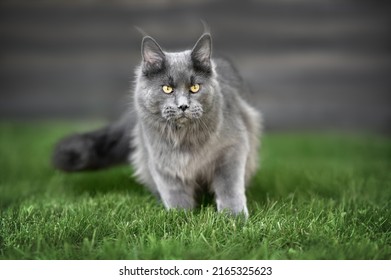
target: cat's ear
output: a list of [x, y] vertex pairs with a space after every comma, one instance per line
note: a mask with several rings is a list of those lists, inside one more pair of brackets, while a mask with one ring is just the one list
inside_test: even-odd
[[162, 50], [158, 44], [153, 38], [149, 36], [145, 36], [142, 41], [142, 47], [143, 67], [143, 71], [148, 72], [155, 72], [161, 70], [164, 66], [165, 56]]
[[191, 52], [191, 58], [193, 62], [194, 67], [199, 69], [203, 71], [210, 72], [211, 68], [211, 61], [210, 61], [212, 49], [212, 45], [211, 36], [209, 33], [206, 33], [202, 35], [193, 48]]

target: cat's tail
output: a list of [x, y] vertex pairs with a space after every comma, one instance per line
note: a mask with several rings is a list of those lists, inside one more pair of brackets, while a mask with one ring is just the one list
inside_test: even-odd
[[130, 120], [125, 118], [108, 126], [95, 131], [79, 134], [70, 135], [62, 139], [56, 144], [52, 157], [53, 165], [58, 169], [69, 172], [100, 169], [127, 162], [131, 151], [130, 142], [130, 133], [132, 124], [128, 122]]

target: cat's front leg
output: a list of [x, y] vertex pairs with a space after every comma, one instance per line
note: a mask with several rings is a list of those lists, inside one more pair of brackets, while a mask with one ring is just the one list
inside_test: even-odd
[[226, 210], [235, 215], [245, 214], [243, 215], [248, 218], [248, 210], [246, 205], [245, 186], [245, 169], [247, 153], [243, 148], [233, 149], [225, 153], [219, 160], [216, 165], [212, 187], [215, 193], [218, 211], [222, 211]]
[[191, 209], [195, 207], [194, 189], [178, 178], [171, 175], [163, 170], [153, 167], [151, 170], [156, 186], [161, 198], [164, 205], [167, 209], [175, 208], [182, 209]]

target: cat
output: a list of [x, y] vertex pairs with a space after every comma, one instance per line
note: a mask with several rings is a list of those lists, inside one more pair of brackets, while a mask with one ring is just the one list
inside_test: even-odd
[[245, 192], [247, 183], [257, 169], [262, 120], [260, 112], [248, 104], [244, 97], [248, 91], [241, 78], [231, 63], [226, 60], [212, 57], [212, 39], [210, 33], [204, 33], [198, 40], [192, 49], [179, 52], [165, 52], [151, 36], [145, 36], [141, 43], [142, 62], [136, 70], [132, 107], [118, 122], [96, 131], [70, 136], [60, 141], [55, 148], [53, 159], [54, 164], [57, 168], [67, 171], [76, 171], [102, 168], [130, 160], [135, 170], [135, 177], [161, 199], [166, 208], [193, 209], [196, 205], [196, 193], [200, 190], [210, 192], [214, 195], [218, 211], [226, 211], [231, 214], [248, 216], [248, 211]]

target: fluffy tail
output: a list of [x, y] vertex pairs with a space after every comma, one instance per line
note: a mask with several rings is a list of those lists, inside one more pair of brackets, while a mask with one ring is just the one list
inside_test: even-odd
[[77, 134], [66, 137], [58, 142], [55, 147], [52, 158], [53, 165], [58, 169], [69, 172], [100, 169], [126, 162], [131, 151], [130, 142], [131, 123], [127, 122], [130, 120], [124, 118], [118, 122], [98, 130], [81, 134]]

